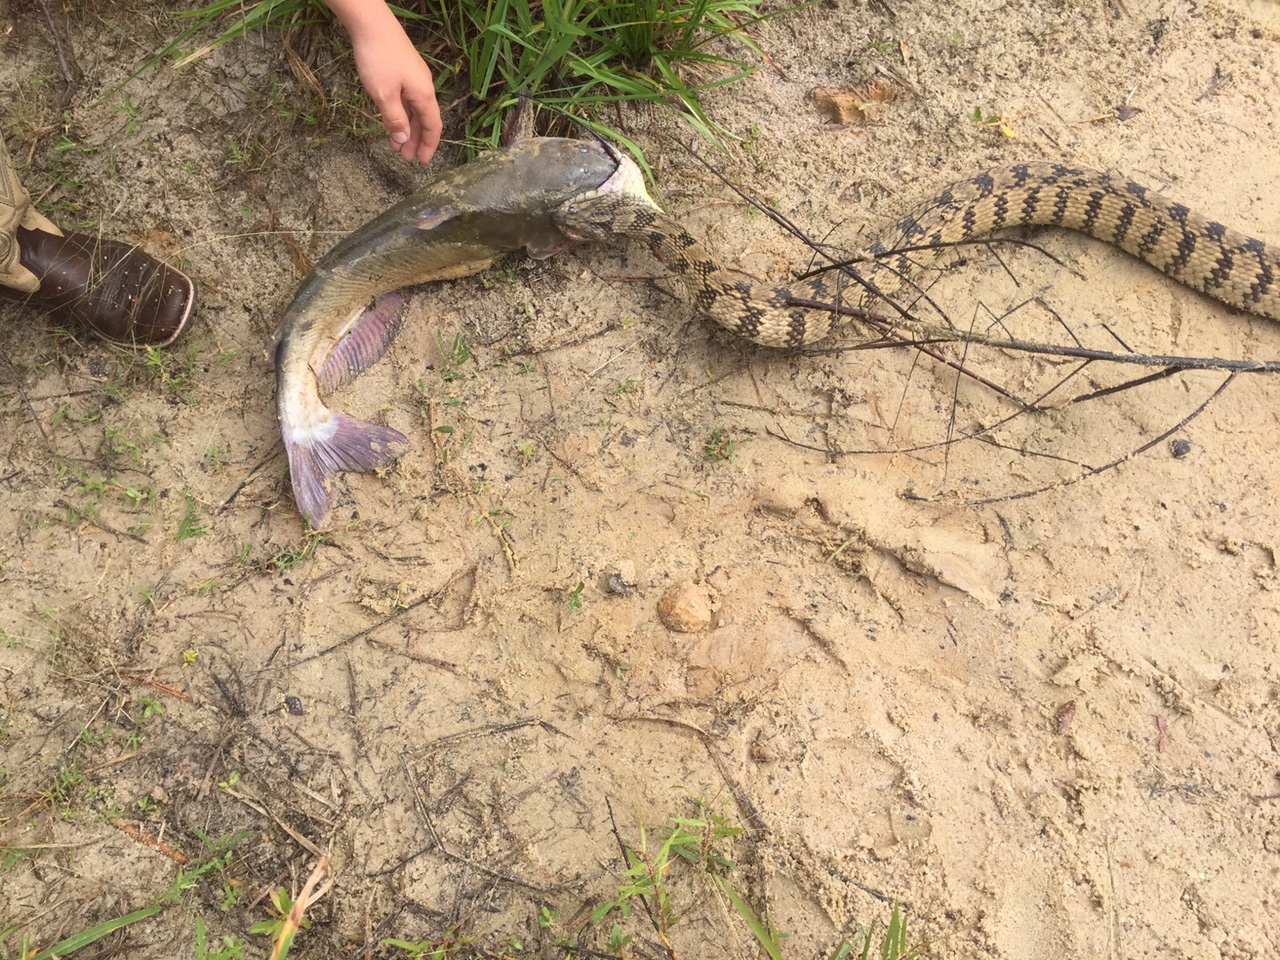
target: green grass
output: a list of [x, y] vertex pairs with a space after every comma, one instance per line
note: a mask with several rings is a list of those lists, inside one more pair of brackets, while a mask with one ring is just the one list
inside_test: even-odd
[[749, 442], [750, 438], [733, 435], [726, 427], [716, 427], [702, 448], [704, 460], [711, 462], [720, 461], [734, 462], [737, 450], [744, 443]]
[[[792, 11], [794, 6], [762, 13], [760, 0], [561, 0], [549, 4], [531, 0], [414, 0], [393, 8], [407, 25], [435, 70], [442, 105], [464, 94], [463, 138], [473, 149], [497, 145], [504, 120], [520, 92], [606, 136], [634, 146], [621, 131], [621, 103], [643, 103], [674, 112], [710, 140], [719, 144], [725, 132], [706, 115], [699, 97], [707, 90], [739, 81], [753, 73], [762, 55], [749, 31], [762, 22]], [[185, 25], [173, 40], [142, 66], [133, 76], [166, 59], [181, 65], [193, 62], [217, 47], [258, 29], [280, 30], [332, 21], [321, 0], [217, 0], [179, 15]]]
[[198, 512], [194, 495], [188, 492], [184, 494], [184, 503], [183, 514], [176, 532], [176, 539], [180, 541], [203, 537], [208, 533], [207, 529], [201, 521]]
[[[758, 913], [738, 887], [737, 866], [731, 857], [731, 845], [744, 832], [699, 800], [694, 816], [675, 818], [671, 827], [650, 833], [641, 825], [637, 844], [621, 844], [626, 866], [610, 899], [596, 904], [585, 919], [567, 926], [551, 907], [543, 905], [537, 922], [544, 935], [567, 956], [579, 953], [594, 956], [626, 957], [641, 954], [629, 948], [636, 936], [657, 938], [668, 957], [677, 955], [670, 934], [684, 917], [684, 911], [695, 907], [703, 899], [697, 888], [715, 890], [746, 925], [762, 951], [771, 960], [783, 960], [786, 937], [762, 913]], [[858, 938], [842, 941], [829, 960], [923, 960], [926, 947], [908, 945], [906, 915], [896, 903], [882, 935], [874, 922]], [[420, 944], [394, 943], [413, 957], [442, 958], [450, 954], [449, 946], [467, 946], [454, 930], [445, 938]], [[591, 930], [601, 936], [594, 949], [581, 939]]]
[[490, 146], [497, 142], [504, 117], [522, 90], [542, 103], [570, 115], [606, 135], [625, 140], [620, 131], [599, 120], [600, 108], [627, 102], [645, 102], [673, 110], [709, 139], [718, 142], [722, 132], [706, 115], [699, 100], [701, 92], [743, 79], [756, 69], [741, 59], [712, 51], [712, 40], [729, 36], [747, 53], [759, 53], [746, 29], [773, 15], [759, 13], [759, 0], [686, 0], [672, 3], [655, 0], [567, 0], [549, 5], [525, 0], [490, 0], [486, 3], [427, 0], [423, 4], [428, 21], [439, 24], [461, 61], [460, 75], [465, 82], [473, 104], [463, 127], [468, 140]]
[[[139, 909], [93, 925], [44, 949], [40, 949], [19, 924], [0, 925], [0, 956], [14, 960], [56, 960], [73, 956], [85, 948], [140, 921], [175, 907], [191, 912], [199, 903], [212, 900], [225, 912], [234, 906], [240, 895], [230, 883], [227, 878], [237, 847], [252, 835], [251, 830], [212, 838], [196, 830], [205, 849], [202, 856], [179, 868], [167, 888], [157, 894], [149, 904]], [[194, 919], [194, 951], [176, 954], [202, 960], [231, 960], [246, 956], [244, 939], [235, 936], [209, 937], [204, 919], [197, 912]], [[276, 937], [286, 931], [287, 924], [278, 913], [281, 907], [289, 908], [294, 905], [285, 891], [279, 889], [269, 892], [268, 919], [249, 926], [248, 934]], [[288, 954], [288, 947], [278, 947], [275, 956], [282, 960]], [[17, 862], [0, 861], [0, 875]], [[16, 936], [15, 953], [6, 948], [8, 941]], [[198, 887], [204, 887], [202, 894], [187, 896]], [[304, 916], [302, 923], [304, 929], [310, 926]], [[220, 883], [222, 894], [217, 892]]]
[[[743, 894], [732, 847], [742, 830], [700, 801], [693, 816], [675, 818], [668, 828], [648, 832], [641, 824], [637, 843], [619, 842], [624, 865], [609, 898], [569, 919], [545, 903], [536, 918], [543, 954], [624, 958], [639, 955], [632, 944], [656, 938], [668, 956], [677, 955], [670, 936], [686, 917], [706, 908], [706, 892], [723, 899], [727, 916], [738, 915], [769, 960], [784, 960], [786, 937]], [[215, 838], [195, 830], [203, 849], [199, 857], [180, 867], [167, 886], [140, 909], [94, 925], [43, 950], [17, 924], [0, 925], [0, 956], [16, 960], [48, 960], [69, 956], [133, 924], [175, 907], [193, 917], [193, 957], [197, 960], [235, 960], [249, 955], [260, 956], [265, 947], [233, 935], [212, 936], [197, 905], [214, 902], [222, 913], [243, 908], [244, 884], [233, 879], [233, 863], [239, 846], [254, 834], [249, 829]], [[311, 927], [304, 911], [330, 890], [333, 877], [323, 856], [296, 900], [284, 887], [271, 887], [259, 908], [266, 917], [246, 926], [244, 934], [274, 941], [273, 959], [284, 960], [295, 936]], [[854, 938], [843, 940], [827, 960], [922, 960], [927, 947], [908, 945], [906, 915], [896, 903], [881, 934], [875, 922]], [[418, 940], [386, 938], [381, 944], [405, 960], [492, 957], [476, 936], [454, 924], [441, 936]], [[511, 958], [524, 954], [527, 946], [512, 935], [502, 954]], [[0, 861], [0, 875], [14, 868], [27, 852], [10, 850], [11, 856]], [[157, 705], [143, 697], [142, 723]], [[239, 778], [234, 772], [219, 788], [232, 789]], [[17, 934], [16, 954], [8, 945]]]

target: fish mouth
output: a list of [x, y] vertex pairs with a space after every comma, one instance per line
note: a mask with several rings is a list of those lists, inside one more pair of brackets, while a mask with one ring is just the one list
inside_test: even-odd
[[552, 211], [552, 220], [560, 232], [574, 242], [591, 240], [608, 241], [618, 236], [618, 218], [622, 211], [639, 207], [661, 215], [663, 211], [648, 194], [643, 174], [637, 164], [628, 156], [606, 145], [616, 165], [614, 172], [598, 187], [583, 192], [568, 200]]
[[616, 165], [614, 173], [596, 189], [588, 192], [590, 196], [606, 195], [624, 198], [633, 203], [637, 203], [660, 211], [661, 209], [648, 193], [643, 173], [632, 158], [611, 144], [603, 144]]

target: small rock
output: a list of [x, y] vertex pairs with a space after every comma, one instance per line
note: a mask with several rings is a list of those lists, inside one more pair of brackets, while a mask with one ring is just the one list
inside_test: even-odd
[[616, 570], [608, 575], [606, 582], [606, 588], [609, 593], [621, 596], [629, 596], [634, 592], [637, 582], [636, 568], [633, 561], [622, 561]]
[[672, 586], [664, 594], [658, 604], [659, 617], [665, 626], [672, 631], [683, 633], [697, 633], [705, 631], [711, 624], [713, 610], [710, 593], [707, 588], [686, 581]]

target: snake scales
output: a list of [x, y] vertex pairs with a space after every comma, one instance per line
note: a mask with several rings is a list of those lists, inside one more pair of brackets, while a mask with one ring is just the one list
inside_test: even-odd
[[[1114, 245], [1142, 259], [1182, 283], [1241, 310], [1280, 320], [1280, 259], [1266, 244], [1207, 218], [1147, 187], [1091, 169], [1036, 161], [990, 170], [948, 187], [917, 214], [902, 221], [871, 249], [874, 258], [858, 270], [863, 284], [883, 296], [901, 286], [911, 265], [902, 249], [960, 243], [1012, 226], [1048, 225], [1077, 230]], [[572, 236], [599, 239], [628, 235], [645, 240], [661, 260], [674, 270], [699, 308], [726, 329], [761, 345], [793, 348], [820, 340], [830, 332], [833, 314], [795, 305], [795, 299], [831, 302], [838, 292], [833, 282], [820, 276], [786, 286], [763, 282], [727, 268], [680, 224], [662, 212], [641, 190], [620, 193], [593, 190], [571, 200], [556, 215], [557, 223]]]

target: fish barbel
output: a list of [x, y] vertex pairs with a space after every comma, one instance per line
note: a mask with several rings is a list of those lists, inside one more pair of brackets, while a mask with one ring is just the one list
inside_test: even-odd
[[583, 192], [616, 189], [644, 194], [643, 182], [634, 163], [601, 144], [557, 138], [533, 138], [481, 156], [442, 175], [345, 238], [318, 261], [298, 289], [275, 334], [277, 412], [298, 509], [314, 529], [325, 527], [331, 511], [329, 482], [339, 471], [368, 471], [394, 462], [407, 449], [407, 437], [395, 430], [328, 409], [321, 398], [349, 381], [381, 357], [399, 331], [405, 302], [394, 290], [405, 285], [462, 277], [488, 267], [496, 256], [524, 247], [534, 258], [546, 258], [575, 242], [556, 227], [550, 215], [555, 209]]

